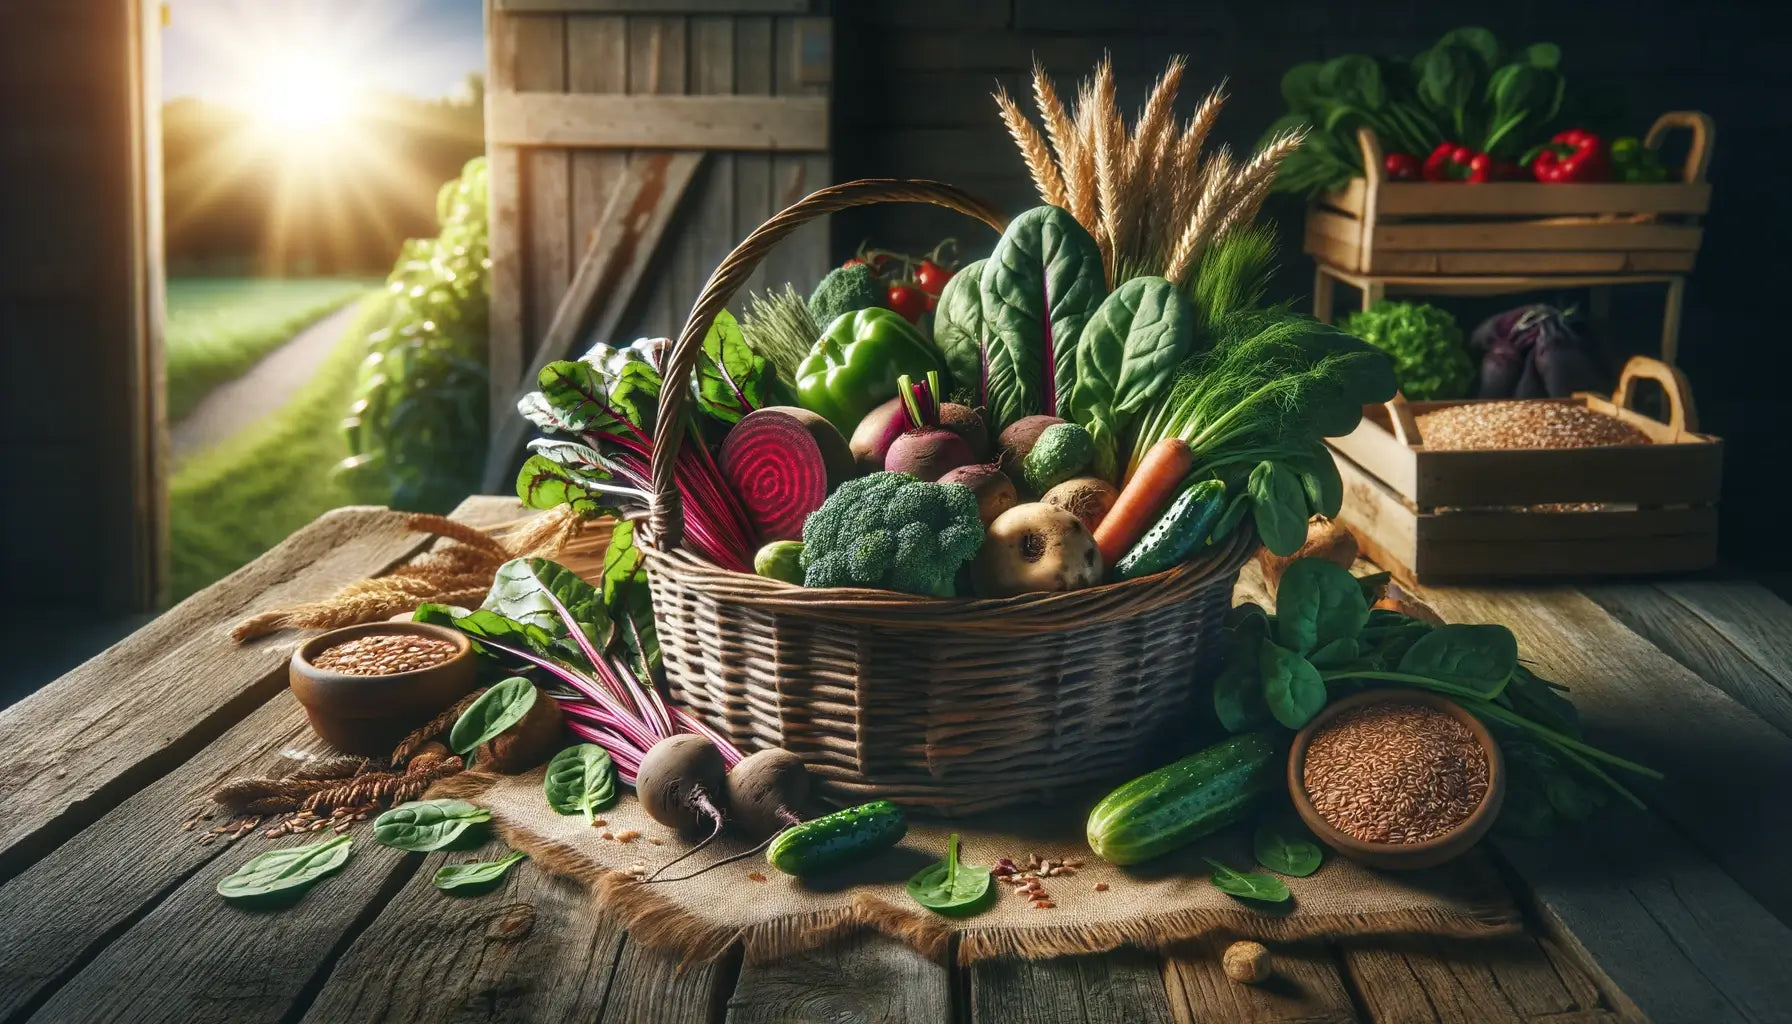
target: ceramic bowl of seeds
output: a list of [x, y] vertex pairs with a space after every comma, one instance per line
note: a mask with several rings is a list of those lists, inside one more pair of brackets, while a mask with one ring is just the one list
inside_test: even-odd
[[1289, 757], [1288, 784], [1298, 814], [1315, 835], [1339, 853], [1366, 866], [1390, 869], [1414, 869], [1440, 865], [1463, 854], [1485, 835], [1501, 810], [1506, 777], [1499, 747], [1483, 723], [1445, 697], [1412, 690], [1365, 691], [1330, 704], [1297, 734]]
[[289, 667], [289, 679], [294, 695], [304, 707], [314, 731], [327, 742], [347, 753], [388, 754], [394, 743], [472, 690], [476, 681], [476, 661], [467, 637], [455, 629], [422, 623], [378, 622], [344, 627], [314, 637], [294, 652]]

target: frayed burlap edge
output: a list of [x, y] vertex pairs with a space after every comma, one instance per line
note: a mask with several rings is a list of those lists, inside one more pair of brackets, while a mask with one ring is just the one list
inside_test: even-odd
[[[583, 885], [597, 905], [616, 915], [633, 940], [688, 963], [715, 961], [738, 943], [748, 963], [767, 963], [817, 948], [869, 929], [901, 942], [928, 959], [945, 963], [951, 949], [954, 929], [931, 915], [922, 915], [872, 897], [860, 897], [847, 907], [790, 915], [760, 924], [732, 926], [706, 921], [622, 872], [596, 866], [575, 850], [499, 819], [493, 819], [500, 834], [513, 849], [524, 851], [543, 870]], [[1489, 905], [1476, 914], [1461, 914], [1428, 909], [1369, 914], [1280, 917], [1246, 911], [1187, 910], [1139, 917], [1123, 924], [958, 928], [956, 961], [962, 965], [1003, 957], [1031, 960], [1104, 953], [1126, 946], [1161, 953], [1190, 942], [1213, 937], [1282, 941], [1369, 936], [1491, 937], [1523, 930], [1515, 907]], [[429, 789], [429, 797], [475, 799], [499, 777], [473, 770], [442, 780]]]

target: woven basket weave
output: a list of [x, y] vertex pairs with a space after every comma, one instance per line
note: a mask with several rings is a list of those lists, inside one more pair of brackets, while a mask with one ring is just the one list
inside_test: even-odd
[[[747, 750], [780, 745], [805, 759], [827, 798], [852, 802], [880, 797], [957, 816], [1047, 798], [1059, 790], [1116, 780], [1162, 758], [1163, 742], [1188, 724], [1196, 699], [1195, 679], [1212, 670], [1218, 632], [1239, 569], [1256, 547], [1250, 531], [1243, 529], [1196, 561], [1152, 577], [1077, 591], [993, 600], [935, 599], [870, 589], [808, 589], [720, 568], [681, 548], [683, 522], [673, 472], [680, 436], [655, 446], [654, 499], [642, 543], [671, 696]], [[1002, 230], [1002, 216], [955, 188], [935, 182], [868, 179], [822, 189], [774, 216], [731, 252], [708, 281], [672, 351], [662, 394], [661, 422], [680, 422], [697, 353], [708, 326], [775, 243], [807, 220], [844, 208], [883, 202], [924, 202], [957, 210]]]

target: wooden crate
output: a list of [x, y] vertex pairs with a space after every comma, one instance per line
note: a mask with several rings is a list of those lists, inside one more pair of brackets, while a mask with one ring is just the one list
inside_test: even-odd
[[1679, 182], [1652, 184], [1610, 183], [1565, 185], [1524, 182], [1461, 183], [1388, 181], [1381, 144], [1371, 129], [1358, 130], [1367, 175], [1317, 198], [1308, 210], [1304, 249], [1316, 259], [1341, 270], [1362, 274], [1415, 276], [1648, 274], [1683, 273], [1692, 270], [1702, 236], [1701, 217], [1709, 207], [1710, 189], [1706, 176], [1714, 133], [1713, 121], [1701, 112], [1670, 112], [1655, 121], [1645, 141], [1653, 149], [1676, 127], [1691, 130], [1692, 144]]
[[[1476, 451], [1427, 451], [1412, 422], [1416, 414], [1465, 402], [1395, 402], [1366, 409], [1364, 422], [1349, 436], [1329, 440], [1346, 492], [1341, 518], [1368, 557], [1408, 582], [1425, 584], [1519, 578], [1608, 576], [1698, 570], [1715, 562], [1722, 440], [1696, 432], [1696, 415], [1684, 375], [1666, 364], [1638, 355], [1626, 365], [1613, 399], [1582, 393], [1566, 400], [1622, 419], [1651, 438], [1652, 444], [1579, 448]], [[1652, 378], [1663, 385], [1670, 411], [1665, 423], [1631, 410], [1638, 381]], [[1596, 511], [1545, 511], [1534, 505], [1600, 503]]]

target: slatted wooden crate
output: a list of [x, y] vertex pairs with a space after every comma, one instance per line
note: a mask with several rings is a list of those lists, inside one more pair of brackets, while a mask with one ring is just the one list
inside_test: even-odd
[[[486, 138], [490, 163], [491, 271], [490, 354], [492, 439], [486, 465], [486, 490], [507, 490], [528, 429], [514, 402], [534, 386], [541, 365], [575, 354], [593, 339], [619, 342], [674, 333], [709, 274], [736, 242], [773, 213], [832, 180], [829, 113], [833, 24], [819, 0], [486, 0], [487, 46]], [[827, 226], [817, 221], [783, 242], [748, 287], [754, 291], [790, 280], [807, 289], [830, 265]]]
[[[1626, 366], [1613, 399], [1582, 393], [1566, 400], [1618, 418], [1642, 431], [1654, 443], [1558, 449], [1428, 450], [1412, 421], [1418, 414], [1464, 402], [1402, 402], [1366, 408], [1364, 421], [1351, 435], [1329, 441], [1344, 481], [1342, 520], [1371, 559], [1407, 582], [1432, 584], [1502, 579], [1645, 574], [1703, 569], [1714, 563], [1723, 442], [1696, 431], [1696, 415], [1684, 375], [1666, 364], [1639, 355]], [[1661, 382], [1670, 408], [1665, 423], [1630, 409], [1639, 380]], [[1589, 510], [1547, 510], [1536, 506], [1597, 504]]]
[[1304, 249], [1323, 263], [1350, 273], [1406, 276], [1675, 274], [1692, 270], [1703, 233], [1699, 220], [1709, 207], [1710, 187], [1706, 177], [1714, 134], [1712, 119], [1700, 112], [1671, 112], [1656, 120], [1645, 141], [1653, 149], [1676, 127], [1690, 130], [1693, 138], [1680, 182], [1654, 184], [1612, 183], [1562, 185], [1531, 182], [1393, 182], [1385, 174], [1381, 144], [1371, 129], [1358, 130], [1367, 175], [1317, 198], [1308, 211]]

